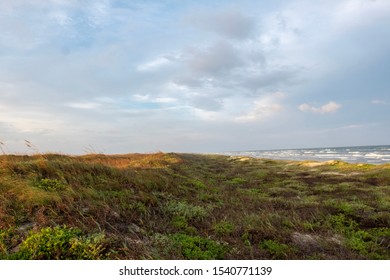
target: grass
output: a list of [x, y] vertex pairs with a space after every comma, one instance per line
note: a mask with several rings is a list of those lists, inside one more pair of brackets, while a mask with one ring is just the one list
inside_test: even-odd
[[280, 161], [229, 156], [162, 153], [149, 154], [108, 155], [98, 154], [73, 157], [55, 154], [41, 154], [33, 156], [0, 155], [0, 259], [390, 259], [390, 165], [349, 164], [337, 161], [320, 164], [309, 162]]

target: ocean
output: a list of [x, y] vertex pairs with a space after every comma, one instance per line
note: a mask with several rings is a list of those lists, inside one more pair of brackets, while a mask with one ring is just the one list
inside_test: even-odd
[[295, 160], [300, 161], [305, 160], [320, 161], [339, 160], [351, 163], [360, 163], [379, 164], [390, 163], [390, 145], [383, 145], [379, 146], [365, 146], [345, 147], [341, 147], [297, 149], [264, 150], [242, 151], [227, 152], [222, 154], [234, 156], [249, 156], [259, 158], [263, 158], [287, 160]]

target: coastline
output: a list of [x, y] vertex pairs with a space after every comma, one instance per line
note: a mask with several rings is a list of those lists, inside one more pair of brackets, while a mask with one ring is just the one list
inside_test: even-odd
[[280, 160], [293, 160], [300, 161], [304, 160], [321, 161], [335, 160], [344, 161], [349, 163], [353, 163], [383, 164], [390, 163], [390, 145], [377, 145], [373, 146], [357, 146], [313, 148], [293, 149], [282, 149], [262, 150], [240, 151], [236, 151], [221, 153], [226, 155], [247, 156], [251, 156], [257, 158], [266, 158]]

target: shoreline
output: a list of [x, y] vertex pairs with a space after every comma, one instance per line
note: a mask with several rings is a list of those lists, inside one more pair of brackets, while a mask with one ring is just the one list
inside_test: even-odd
[[390, 145], [381, 145], [379, 146], [365, 146], [345, 147], [323, 148], [288, 149], [261, 150], [225, 152], [219, 154], [232, 155], [252, 156], [258, 158], [268, 158], [278, 160], [295, 160], [299, 161], [306, 160], [320, 161], [339, 160], [350, 163], [384, 164], [390, 163]]

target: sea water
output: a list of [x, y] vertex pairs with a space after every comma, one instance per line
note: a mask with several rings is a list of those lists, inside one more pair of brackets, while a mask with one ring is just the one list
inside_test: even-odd
[[339, 160], [352, 163], [360, 163], [379, 164], [390, 163], [390, 145], [384, 145], [380, 146], [366, 146], [344, 147], [322, 148], [298, 149], [263, 150], [243, 151], [228, 152], [223, 154], [234, 156], [249, 156], [259, 158], [279, 159], [286, 160], [299, 160], [297, 161], [305, 160], [320, 161]]

